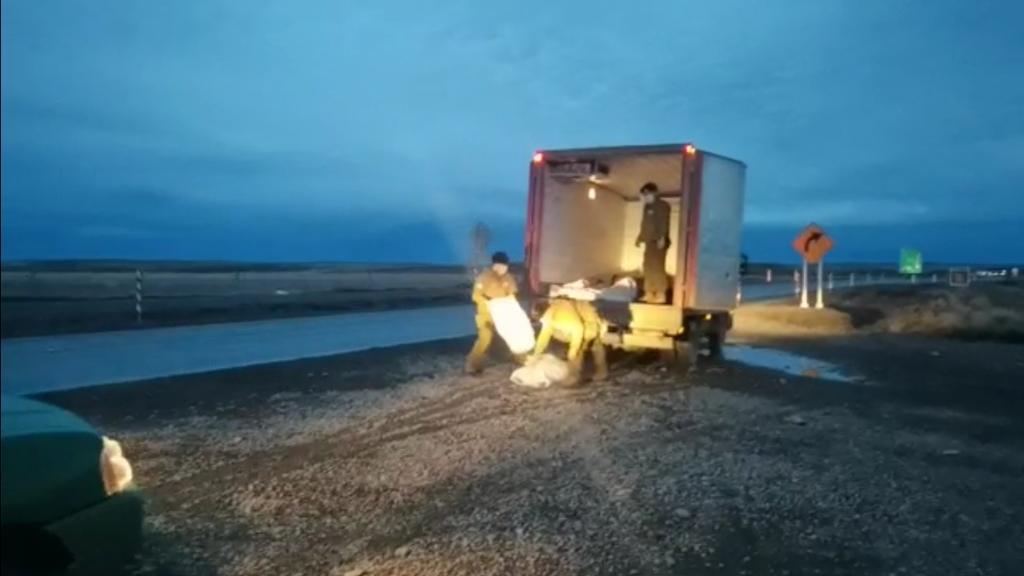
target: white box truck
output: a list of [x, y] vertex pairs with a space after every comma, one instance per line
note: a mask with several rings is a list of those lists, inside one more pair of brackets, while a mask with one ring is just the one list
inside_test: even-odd
[[643, 210], [639, 191], [646, 182], [654, 182], [671, 208], [670, 237], [666, 266], [671, 281], [666, 304], [595, 301], [608, 326], [602, 339], [609, 345], [627, 348], [654, 348], [677, 352], [688, 345], [688, 354], [694, 362], [704, 343], [716, 355], [732, 323], [731, 313], [737, 305], [740, 276], [742, 218], [746, 164], [684, 143], [680, 144], [537, 151], [531, 162], [525, 248], [526, 281], [534, 315], [540, 312], [552, 293], [552, 288], [584, 279], [606, 284], [629, 275], [642, 285], [643, 249], [636, 246]]

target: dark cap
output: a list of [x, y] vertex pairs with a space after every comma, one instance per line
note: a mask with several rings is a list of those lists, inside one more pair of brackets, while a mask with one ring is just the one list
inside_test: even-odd
[[653, 182], [647, 182], [641, 187], [640, 192], [641, 194], [650, 193], [658, 193], [658, 186]]
[[509, 256], [504, 252], [500, 251], [494, 253], [491, 260], [493, 264], [501, 264], [508, 265], [510, 262]]

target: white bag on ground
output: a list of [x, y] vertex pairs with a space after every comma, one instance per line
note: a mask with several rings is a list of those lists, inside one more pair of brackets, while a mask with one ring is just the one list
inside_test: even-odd
[[535, 344], [535, 335], [528, 316], [514, 296], [508, 296], [487, 301], [488, 309], [498, 335], [505, 341], [511, 351], [516, 354], [524, 354], [532, 351]]
[[535, 388], [546, 388], [565, 380], [569, 375], [569, 367], [566, 362], [550, 354], [545, 354], [532, 364], [518, 368], [511, 375], [511, 381], [518, 385]]

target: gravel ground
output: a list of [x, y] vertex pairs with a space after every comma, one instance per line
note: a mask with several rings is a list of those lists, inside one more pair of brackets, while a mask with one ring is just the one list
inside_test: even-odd
[[613, 382], [577, 389], [523, 390], [506, 381], [512, 365], [496, 361], [482, 378], [463, 377], [459, 371], [468, 342], [461, 340], [56, 394], [45, 398], [76, 411], [122, 442], [148, 495], [147, 543], [137, 570], [145, 574], [366, 574], [1020, 574], [1024, 551], [1024, 346], [877, 334], [789, 339], [758, 333], [741, 339], [833, 362], [852, 378], [848, 383], [719, 361], [687, 376], [655, 361], [620, 356], [613, 362]]

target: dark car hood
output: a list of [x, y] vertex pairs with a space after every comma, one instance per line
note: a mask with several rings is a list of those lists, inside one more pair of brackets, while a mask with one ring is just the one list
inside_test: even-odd
[[33, 434], [62, 433], [83, 433], [98, 435], [94, 428], [77, 416], [58, 407], [24, 397], [3, 395], [0, 399], [0, 436], [5, 440], [9, 437]]
[[1, 396], [2, 409], [2, 447], [0, 451], [2, 466], [2, 506], [0, 516], [4, 525], [17, 524], [42, 525], [66, 516], [106, 498], [100, 468], [100, 457], [103, 444], [102, 437], [82, 419], [64, 410], [38, 401], [12, 396]]

